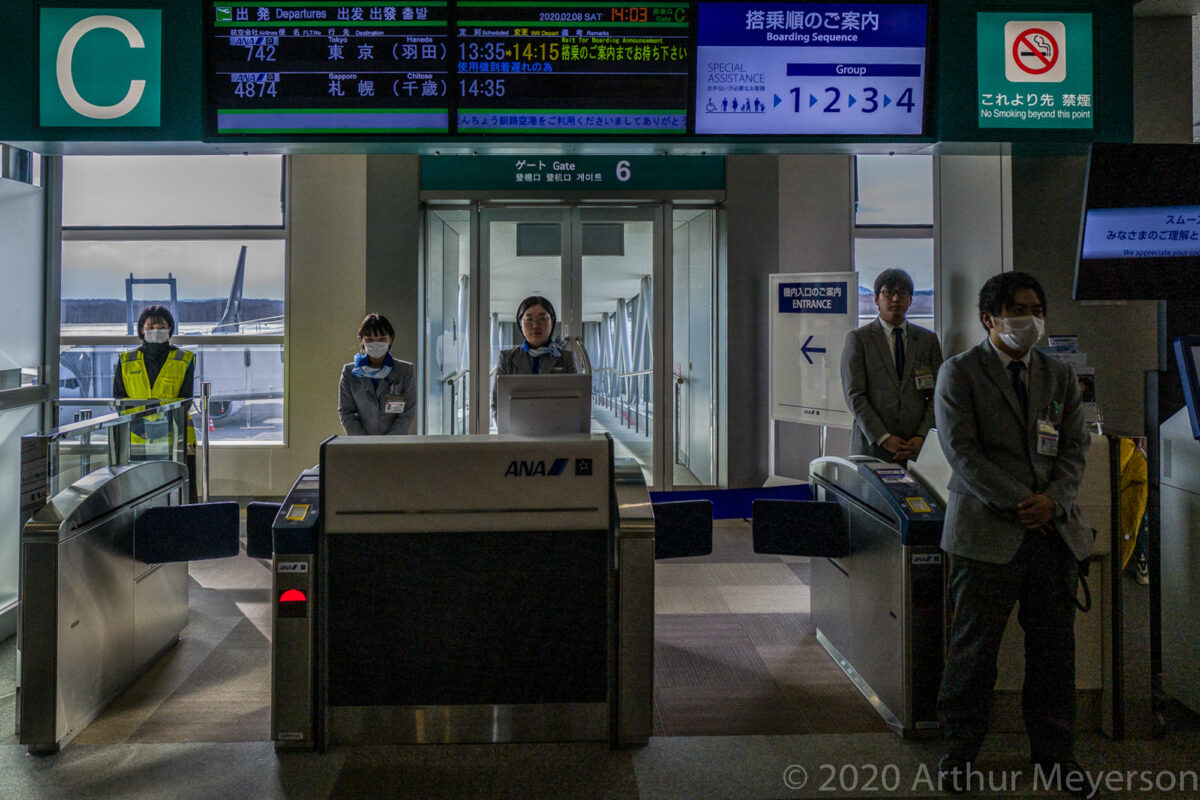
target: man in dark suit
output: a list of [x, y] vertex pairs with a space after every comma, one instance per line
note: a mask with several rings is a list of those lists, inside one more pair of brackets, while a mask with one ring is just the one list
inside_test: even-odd
[[948, 556], [948, 609], [951, 615], [947, 657], [937, 705], [946, 749], [938, 765], [943, 790], [979, 789], [970, 767], [986, 735], [1002, 635], [1014, 604], [1019, 603], [1018, 619], [1024, 631], [1025, 667], [1022, 707], [1033, 762], [1048, 776], [1083, 776], [1073, 754], [1075, 711], [1074, 625], [1078, 563], [1091, 553], [1093, 534], [1083, 523], [1076, 501], [1089, 443], [1073, 368], [1032, 349], [1044, 332], [1045, 294], [1033, 275], [1010, 271], [990, 278], [979, 292], [979, 313], [989, 337], [976, 347], [946, 361], [939, 374], [935, 398], [935, 413], [940, 442], [952, 469], [942, 545]]
[[851, 436], [850, 454], [870, 455], [883, 460], [903, 463], [916, 456], [934, 419], [933, 398], [935, 379], [942, 362], [941, 348], [935, 333], [907, 321], [906, 317], [913, 300], [914, 286], [911, 276], [902, 269], [886, 269], [876, 279], [874, 284], [875, 302], [880, 315], [872, 322], [849, 333], [844, 344], [841, 365], [841, 378], [847, 404], [855, 418]]

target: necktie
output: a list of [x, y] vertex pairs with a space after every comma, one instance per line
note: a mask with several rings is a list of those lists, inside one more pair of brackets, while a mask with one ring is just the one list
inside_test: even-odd
[[1027, 417], [1028, 413], [1028, 390], [1022, 377], [1022, 373], [1025, 367], [1024, 363], [1018, 360], [1014, 360], [1008, 364], [1008, 370], [1010, 371], [1013, 388], [1020, 402], [1023, 417]]
[[897, 378], [902, 381], [904, 370], [904, 331], [898, 327], [892, 330], [894, 341], [894, 348], [895, 362]]

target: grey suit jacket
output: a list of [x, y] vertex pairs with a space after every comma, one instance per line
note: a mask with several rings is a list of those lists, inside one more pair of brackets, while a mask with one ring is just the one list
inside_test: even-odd
[[[348, 435], [410, 434], [416, 414], [418, 402], [415, 369], [412, 363], [394, 359], [392, 371], [385, 379], [379, 380], [377, 387], [372, 379], [360, 377], [353, 374], [354, 363], [344, 365], [339, 384], [338, 413], [343, 427]], [[405, 404], [404, 412], [391, 414], [384, 412], [388, 396], [403, 396]]]
[[[531, 358], [520, 346], [500, 351], [495, 375], [533, 374]], [[539, 361], [539, 374], [574, 374], [579, 372], [574, 353], [566, 349], [561, 349], [561, 357], [540, 356]], [[495, 380], [493, 380], [491, 399], [491, 413], [495, 416], [497, 400]]]
[[[506, 350], [502, 350], [499, 355], [496, 374], [533, 374], [531, 357], [519, 346]], [[539, 358], [539, 374], [562, 373], [579, 373], [574, 353], [566, 349], [561, 349], [561, 357], [543, 356]]]
[[874, 443], [887, 433], [906, 439], [916, 436], [924, 437], [934, 422], [933, 389], [917, 390], [915, 374], [919, 370], [927, 370], [935, 377], [942, 363], [941, 346], [933, 332], [909, 322], [906, 329], [903, 379], [897, 377], [892, 352], [893, 344], [879, 318], [849, 333], [844, 344], [841, 363], [841, 376], [846, 402], [855, 419], [851, 435], [850, 454], [855, 455], [870, 455], [886, 461], [894, 460], [892, 454]]
[[[1046, 535], [1025, 529], [1017, 517], [1017, 504], [1038, 492], [1053, 499], [1056, 509], [1052, 525], [1079, 561], [1089, 556], [1094, 534], [1083, 521], [1076, 501], [1090, 440], [1083, 418], [1080, 393], [1072, 367], [1033, 350], [1028, 375], [1028, 414], [1023, 417], [1010, 377], [994, 348], [986, 341], [948, 360], [940, 370], [935, 396], [935, 411], [940, 443], [953, 471], [941, 545], [946, 552], [992, 563], [1008, 563], [1016, 553], [1025, 535]], [[1059, 435], [1057, 456], [1037, 454], [1038, 419], [1053, 421]]]

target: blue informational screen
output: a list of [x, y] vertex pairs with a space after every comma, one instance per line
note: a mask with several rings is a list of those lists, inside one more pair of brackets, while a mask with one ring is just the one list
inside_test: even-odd
[[1174, 343], [1175, 354], [1194, 437], [1200, 441], [1200, 368], [1200, 336], [1190, 335], [1177, 338]]
[[920, 135], [923, 131], [926, 61], [927, 7], [923, 4], [773, 3], [699, 3], [697, 22], [695, 126], [696, 134], [787, 135]]
[[1085, 215], [1081, 257], [1086, 259], [1107, 258], [1142, 258], [1188, 256], [1200, 256], [1200, 206], [1171, 206], [1164, 207], [1088, 209]]

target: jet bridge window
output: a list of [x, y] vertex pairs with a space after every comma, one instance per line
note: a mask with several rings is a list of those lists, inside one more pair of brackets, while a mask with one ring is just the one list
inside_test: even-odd
[[63, 211], [60, 328], [60, 424], [71, 422], [79, 412], [105, 413], [89, 401], [112, 395], [112, 378], [118, 354], [141, 344], [134, 331], [137, 317], [145, 306], [156, 303], [170, 308], [178, 326], [171, 343], [196, 352], [195, 394], [205, 380], [212, 384], [210, 440], [217, 444], [239, 442], [271, 443], [283, 441], [284, 399], [283, 395], [287, 226], [283, 199], [285, 160], [279, 156], [147, 156], [125, 157], [66, 156], [63, 160]]
[[907, 318], [922, 326], [934, 330], [934, 296], [935, 284], [933, 198], [934, 157], [918, 155], [864, 155], [855, 157], [854, 266], [858, 274], [859, 325], [870, 323], [878, 314], [873, 290], [875, 278], [885, 269], [899, 266], [913, 277], [915, 290]]

